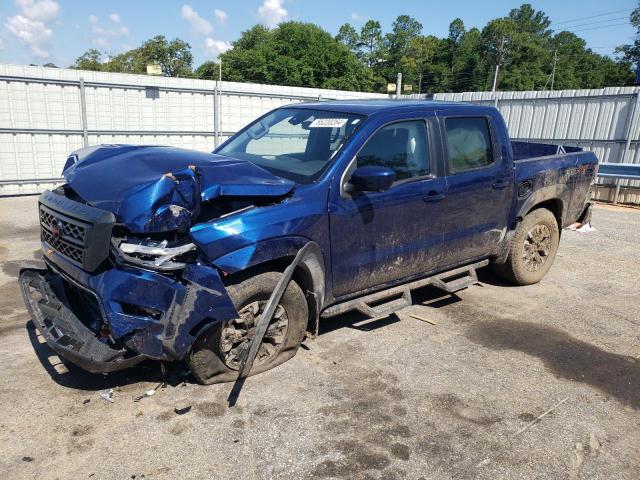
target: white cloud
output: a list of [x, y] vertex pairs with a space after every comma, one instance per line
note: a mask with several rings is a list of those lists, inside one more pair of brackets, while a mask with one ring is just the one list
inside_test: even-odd
[[53, 0], [15, 0], [15, 3], [24, 17], [34, 21], [48, 22], [56, 19], [59, 12], [59, 4]]
[[47, 24], [56, 20], [60, 9], [58, 3], [53, 0], [15, 0], [15, 3], [19, 10], [19, 14], [6, 19], [5, 26], [8, 31], [16, 37], [28, 45], [34, 55], [41, 58], [49, 58], [48, 46], [53, 35], [53, 31]]
[[227, 12], [219, 9], [214, 9], [214, 15], [216, 18], [220, 23], [224, 23], [228, 20], [228, 16]]
[[351, 14], [351, 18], [355, 21], [361, 21], [365, 19], [365, 16], [362, 15], [356, 12], [354, 12]]
[[288, 11], [283, 6], [283, 0], [264, 0], [258, 11], [258, 15], [262, 21], [267, 27], [272, 28], [276, 26], [288, 17]]
[[216, 58], [222, 53], [228, 50], [232, 47], [230, 43], [225, 41], [216, 40], [210, 37], [207, 37], [203, 45], [203, 49], [207, 57], [212, 58]]
[[[121, 17], [117, 14], [111, 14], [109, 17], [112, 22], [116, 24], [111, 28], [100, 26], [100, 19], [95, 15], [91, 15], [88, 17], [93, 33], [102, 37], [109, 37], [107, 36], [115, 37], [128, 36], [130, 32], [126, 26], [120, 25]], [[94, 43], [100, 42], [101, 43], [105, 43], [101, 40], [95, 39]]]
[[211, 33], [213, 29], [210, 23], [199, 15], [190, 5], [185, 4], [181, 8], [181, 14], [182, 18], [189, 22], [195, 31], [200, 34], [207, 35]]
[[101, 48], [105, 49], [109, 49], [111, 48], [111, 44], [107, 38], [103, 37], [97, 37], [93, 39], [93, 44]]
[[8, 31], [27, 44], [30, 48], [33, 54], [42, 58], [49, 58], [49, 52], [45, 49], [53, 34], [52, 30], [47, 27], [43, 22], [32, 20], [21, 15], [16, 15], [7, 19], [5, 26]]

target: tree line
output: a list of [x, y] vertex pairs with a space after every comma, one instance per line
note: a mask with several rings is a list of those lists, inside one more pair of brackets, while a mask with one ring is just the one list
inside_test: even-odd
[[[223, 80], [350, 90], [385, 92], [388, 83], [395, 82], [397, 72], [402, 72], [405, 85], [411, 85], [412, 91], [426, 93], [492, 90], [494, 79], [499, 90], [577, 89], [632, 85], [635, 78], [633, 67], [640, 60], [640, 35], [631, 45], [623, 45], [616, 49], [617, 59], [601, 55], [588, 48], [585, 41], [574, 33], [567, 31], [554, 32], [548, 15], [524, 3], [504, 17], [492, 20], [481, 29], [475, 28], [467, 29], [461, 19], [454, 19], [449, 26], [448, 35], [444, 38], [423, 34], [423, 24], [408, 15], [398, 15], [389, 32], [384, 33], [378, 20], [368, 20], [359, 30], [348, 23], [342, 25], [335, 37], [317, 25], [299, 22], [285, 22], [272, 29], [257, 25], [242, 33], [229, 50], [220, 55]], [[156, 36], [136, 48], [103, 61], [103, 53], [92, 48], [77, 59], [72, 68], [91, 70], [144, 74], [148, 64], [158, 64], [165, 76], [218, 79], [218, 64], [208, 61], [194, 69], [190, 44], [180, 39], [169, 40], [163, 36]], [[640, 33], [640, 7], [631, 14], [630, 22]]]

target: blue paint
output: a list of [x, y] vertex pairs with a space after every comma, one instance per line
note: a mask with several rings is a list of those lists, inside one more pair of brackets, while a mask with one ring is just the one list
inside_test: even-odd
[[[95, 272], [87, 272], [55, 251], [46, 257], [51, 269], [96, 294], [114, 339], [123, 339], [130, 350], [158, 360], [181, 358], [187, 353], [200, 329], [238, 316], [224, 287], [223, 276], [276, 260], [291, 258], [310, 240], [318, 245], [302, 265], [312, 282], [309, 287], [319, 300], [318, 311], [338, 301], [439, 271], [468, 261], [499, 256], [519, 218], [540, 202], [557, 201], [562, 225], [575, 221], [584, 207], [590, 184], [598, 169], [595, 155], [574, 149], [558, 154], [558, 146], [510, 142], [503, 119], [495, 108], [455, 103], [414, 101], [404, 102], [375, 100], [299, 104], [289, 108], [329, 112], [338, 119], [343, 112], [363, 117], [354, 134], [338, 149], [313, 182], [293, 182], [243, 159], [230, 158], [226, 142], [213, 154], [164, 147], [112, 145], [82, 149], [74, 153], [63, 172], [70, 188], [88, 205], [114, 213], [116, 222], [133, 234], [182, 231], [197, 247], [197, 259], [192, 259], [184, 270], [171, 274], [145, 270], [124, 263], [105, 265]], [[411, 178], [395, 178], [394, 171], [378, 166], [357, 167], [354, 159], [365, 144], [382, 126], [401, 121], [423, 121], [428, 137], [428, 174]], [[445, 120], [456, 116], [486, 117], [490, 130], [493, 161], [485, 167], [449, 174]], [[241, 200], [250, 207], [203, 218], [212, 204]], [[517, 194], [519, 184], [529, 182], [531, 189], [522, 199]], [[347, 186], [355, 170], [358, 180]], [[138, 307], [133, 315], [127, 305]]]
[[[202, 201], [209, 201], [221, 196], [253, 195], [258, 196], [282, 196], [290, 192], [294, 186], [293, 182], [278, 178], [263, 169], [245, 161], [231, 159], [207, 153], [168, 147], [111, 145], [81, 149], [73, 153], [78, 161], [66, 167], [63, 173], [68, 185], [82, 198], [93, 206], [114, 213], [118, 223], [124, 224], [132, 233], [170, 231], [190, 225], [197, 218]], [[173, 221], [166, 216], [167, 207], [175, 205], [185, 210], [180, 219]], [[185, 215], [189, 221], [185, 224]]]

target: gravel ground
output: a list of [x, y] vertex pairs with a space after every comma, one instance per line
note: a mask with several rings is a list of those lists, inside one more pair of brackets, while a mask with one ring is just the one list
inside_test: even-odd
[[[428, 289], [417, 293], [414, 305], [386, 319], [364, 320], [351, 314], [326, 322], [318, 339], [308, 340], [293, 361], [247, 381], [235, 408], [226, 408], [230, 384], [203, 387], [179, 377], [181, 366], [172, 367], [171, 385], [136, 403], [134, 398], [159, 384], [159, 366], [152, 362], [123, 373], [97, 377], [64, 366], [31, 329], [16, 283], [17, 260], [37, 258], [39, 249], [35, 197], [0, 199], [0, 357], [4, 362], [0, 374], [0, 470], [3, 478], [117, 479], [230, 478], [340, 478], [421, 479], [472, 478], [486, 479], [559, 478], [640, 479], [640, 273], [640, 210], [598, 206], [594, 213], [595, 233], [564, 232], [556, 263], [542, 283], [524, 288], [505, 285], [487, 272], [480, 272], [481, 283], [451, 297]], [[563, 400], [549, 415], [519, 434], [533, 419]], [[102, 400], [98, 392], [113, 387], [114, 404]], [[411, 312], [436, 322], [436, 327], [410, 317]], [[177, 415], [175, 407], [189, 411]]]

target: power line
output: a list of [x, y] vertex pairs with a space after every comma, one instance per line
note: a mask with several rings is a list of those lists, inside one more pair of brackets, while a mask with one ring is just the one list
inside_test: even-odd
[[578, 21], [585, 20], [602, 17], [619, 13], [626, 12], [630, 12], [634, 10], [635, 9], [622, 9], [624, 10], [619, 10], [603, 13], [590, 16], [577, 18], [569, 20], [567, 20], [559, 22], [551, 22], [555, 25], [560, 25], [568, 23], [572, 23]]
[[574, 28], [586, 26], [598, 24], [612, 22], [612, 21], [627, 20], [628, 22], [628, 17], [624, 16], [623, 17], [619, 17], [608, 19], [606, 19], [590, 22], [574, 25], [565, 28], [569, 28], [573, 29]]
[[623, 25], [630, 26], [629, 22], [626, 22], [622, 23], [607, 25], [603, 25], [598, 27], [594, 27], [582, 29], [574, 30], [566, 30], [572, 33], [594, 30], [613, 27], [620, 26], [625, 26]]

